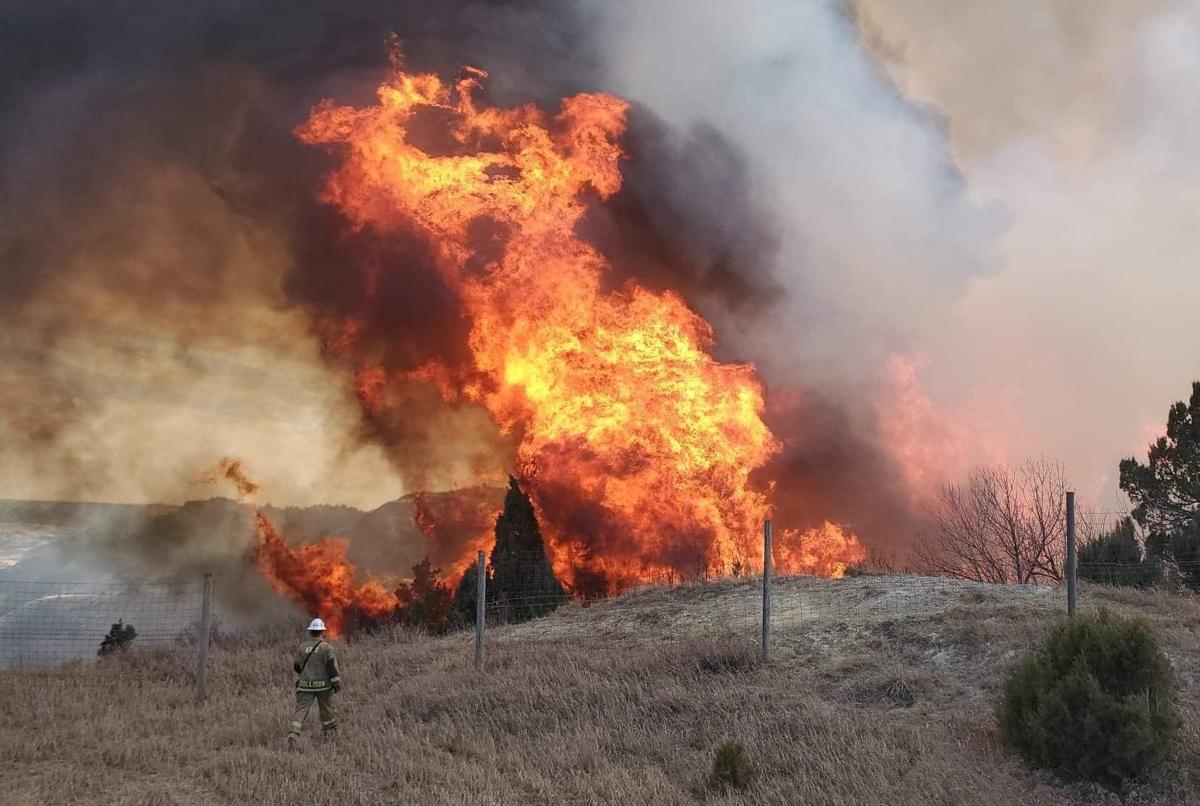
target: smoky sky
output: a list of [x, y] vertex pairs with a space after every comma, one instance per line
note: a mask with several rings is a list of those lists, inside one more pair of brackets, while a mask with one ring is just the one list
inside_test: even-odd
[[[580, 71], [568, 68], [579, 51], [555, 48], [568, 34], [553, 27], [560, 22], [531, 3], [465, 3], [363, 2], [332, 5], [318, 2], [208, 3], [204, 4], [118, 3], [101, 8], [90, 3], [5, 3], [0, 38], [0, 108], [3, 112], [0, 147], [7, 207], [24, 213], [21, 227], [5, 233], [4, 301], [24, 299], [60, 262], [60, 249], [46, 249], [73, 209], [97, 206], [131, 166], [156, 160], [185, 162], [207, 175], [232, 207], [256, 217], [313, 205], [315, 180], [326, 166], [320, 155], [296, 143], [290, 131], [316, 102], [332, 95], [348, 103], [367, 101], [387, 64], [390, 35], [395, 34], [411, 62], [425, 69], [454, 72], [469, 61], [506, 66], [494, 89], [499, 94], [517, 80], [527, 100], [560, 94]], [[178, 285], [166, 278], [154, 278], [165, 288]], [[186, 292], [212, 283], [205, 276]]]
[[[79, 490], [94, 490], [115, 463], [49, 451], [64, 434], [108, 407], [140, 363], [117, 349], [110, 378], [80, 382], [97, 368], [52, 362], [66, 343], [95, 342], [101, 326], [144, 335], [170, 329], [169, 344], [138, 347], [131, 355], [166, 353], [173, 369], [190, 378], [211, 371], [190, 344], [252, 345], [266, 339], [256, 315], [228, 311], [260, 296], [276, 309], [303, 313], [304, 332], [324, 361], [347, 377], [362, 362], [406, 372], [435, 357], [452, 365], [468, 363], [467, 322], [433, 265], [428, 244], [415, 234], [352, 231], [337, 212], [317, 199], [320, 182], [337, 156], [299, 144], [292, 132], [319, 100], [370, 104], [396, 39], [409, 68], [452, 76], [466, 63], [490, 70], [486, 100], [501, 106], [532, 101], [553, 109], [570, 92], [610, 89], [611, 67], [584, 5], [546, 2], [300, 2], [149, 3], [5, 2], [0, 12], [0, 309], [0, 343], [22, 383], [0, 390], [0, 413], [15, 438], [7, 462], [81, 478]], [[753, 172], [748, 147], [712, 124], [667, 122], [652, 105], [635, 99], [625, 146], [623, 190], [590, 211], [580, 228], [614, 266], [609, 281], [674, 291], [718, 325], [714, 353], [724, 361], [760, 361], [755, 339], [731, 338], [785, 311], [818, 312], [819, 305], [785, 305], [804, 289], [781, 285], [776, 268], [787, 228]], [[776, 464], [779, 504], [800, 527], [866, 512], [877, 521], [908, 515], [903, 495], [893, 492], [895, 472], [860, 402], [835, 392], [809, 396], [806, 409], [773, 411], [771, 424], [785, 449]], [[339, 438], [380, 445], [409, 491], [451, 476], [429, 473], [456, 451], [464, 474], [511, 457], [512, 437], [499, 434], [479, 411], [443, 405], [429, 389], [401, 388]], [[338, 326], [351, 316], [364, 327], [350, 352], [333, 350]], [[768, 390], [804, 388], [803, 372], [773, 372], [764, 377]], [[295, 464], [269, 446], [248, 448], [247, 463]], [[134, 196], [165, 184], [170, 207]], [[141, 385], [167, 397], [174, 374]], [[202, 441], [184, 422], [171, 439]], [[136, 450], [114, 438], [109, 454]]]
[[[6, 4], [3, 13], [0, 166], [0, 309], [7, 311], [0, 337], [12, 374], [0, 394], [4, 425], [18, 433], [15, 462], [73, 480], [85, 494], [122, 464], [55, 448], [85, 422], [80, 441], [90, 442], [91, 421], [121, 393], [120, 372], [137, 373], [135, 360], [98, 379], [90, 357], [64, 344], [128, 342], [128, 333], [162, 333], [150, 352], [174, 351], [171, 368], [189, 376], [204, 372], [193, 355], [199, 343], [252, 344], [264, 340], [257, 314], [231, 315], [230, 306], [256, 297], [261, 307], [288, 306], [306, 312], [312, 332], [289, 337], [324, 340], [327, 322], [353, 314], [368, 322], [365, 358], [397, 368], [416, 366], [434, 350], [462, 360], [465, 325], [428, 260], [428, 246], [414, 239], [353, 237], [335, 212], [317, 201], [317, 187], [333, 158], [297, 143], [291, 132], [317, 101], [368, 102], [386, 69], [393, 38], [420, 68], [454, 72], [467, 62], [495, 64], [499, 77], [492, 89], [499, 96], [520, 84], [523, 100], [558, 94], [582, 71], [569, 66], [581, 51], [564, 47], [570, 36], [538, 4], [420, 3], [257, 3], [201, 4], [120, 3], [103, 8], [85, 3]], [[357, 438], [383, 440], [407, 461], [405, 483], [422, 485], [419, 469], [432, 458], [420, 447], [438, 439], [420, 410], [383, 424], [366, 422]], [[373, 307], [366, 307], [362, 278], [380, 264], [402, 269], [384, 273]], [[113, 444], [108, 454], [134, 453], [133, 445]]]

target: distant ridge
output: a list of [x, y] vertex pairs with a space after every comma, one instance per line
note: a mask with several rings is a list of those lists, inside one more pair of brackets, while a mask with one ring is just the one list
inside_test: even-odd
[[109, 517], [120, 514], [133, 515], [144, 517], [166, 514], [179, 508], [178, 505], [162, 504], [137, 504], [94, 502], [75, 502], [43, 500], [0, 499], [0, 521], [19, 521], [39, 523], [58, 524], [66, 523], [93, 516]]
[[[248, 578], [257, 574], [246, 560], [247, 550], [254, 545], [254, 524], [247, 510], [232, 498], [218, 497], [188, 501], [182, 504], [123, 504], [87, 502], [0, 500], [0, 523], [41, 524], [64, 528], [70, 535], [70, 551], [121, 573], [160, 579], [190, 578], [211, 570], [226, 580], [224, 588], [246, 586]], [[503, 500], [504, 488], [479, 486], [449, 491], [407, 494], [368, 511], [345, 505], [265, 506], [260, 508], [292, 546], [329, 537], [349, 540], [349, 560], [367, 571], [401, 579], [409, 575], [413, 565], [426, 558], [447, 573], [466, 545], [491, 529], [492, 521]]]

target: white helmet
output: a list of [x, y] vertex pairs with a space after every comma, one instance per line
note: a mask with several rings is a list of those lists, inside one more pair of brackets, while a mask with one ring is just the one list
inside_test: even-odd
[[326, 631], [326, 626], [323, 620], [319, 618], [314, 618], [308, 626], [308, 631]]

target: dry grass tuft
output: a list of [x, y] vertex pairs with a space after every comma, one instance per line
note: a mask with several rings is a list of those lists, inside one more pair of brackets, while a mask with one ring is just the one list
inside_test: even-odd
[[761, 646], [752, 641], [733, 637], [716, 639], [701, 638], [685, 642], [681, 652], [681, 661], [684, 666], [705, 674], [737, 674], [753, 671], [761, 665]]
[[708, 781], [710, 789], [718, 791], [725, 791], [730, 789], [743, 790], [751, 785], [756, 775], [756, 771], [750, 762], [744, 747], [736, 741], [726, 741], [717, 747]]
[[925, 681], [916, 673], [899, 664], [865, 674], [862, 680], [854, 686], [858, 701], [866, 703], [875, 703], [904, 708], [909, 708], [916, 704], [918, 698], [926, 693]]

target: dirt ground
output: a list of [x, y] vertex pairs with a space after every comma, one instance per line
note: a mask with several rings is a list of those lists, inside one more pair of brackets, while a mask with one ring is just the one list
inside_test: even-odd
[[[830, 581], [802, 578], [778, 580], [774, 588], [772, 657], [758, 661], [761, 591], [757, 580], [732, 580], [700, 586], [645, 590], [587, 608], [573, 605], [534, 623], [489, 629], [486, 672], [475, 673], [472, 635], [433, 638], [401, 630], [364, 637], [340, 646], [347, 689], [339, 698], [340, 736], [322, 743], [312, 714], [300, 752], [288, 752], [283, 742], [291, 704], [290, 654], [304, 633], [277, 628], [221, 637], [213, 651], [208, 702], [197, 707], [187, 680], [190, 652], [136, 650], [115, 661], [6, 674], [8, 695], [0, 700], [0, 787], [6, 803], [275, 804], [749, 804], [1200, 804], [1200, 597], [1082, 586], [1081, 609], [1104, 608], [1145, 617], [1157, 628], [1179, 677], [1184, 728], [1171, 760], [1121, 798], [1025, 769], [1000, 742], [993, 710], [1004, 675], [1063, 610], [1061, 589], [1000, 587], [893, 575]], [[716, 745], [730, 738], [743, 744], [758, 776], [743, 792], [714, 792], [706, 783]]]

